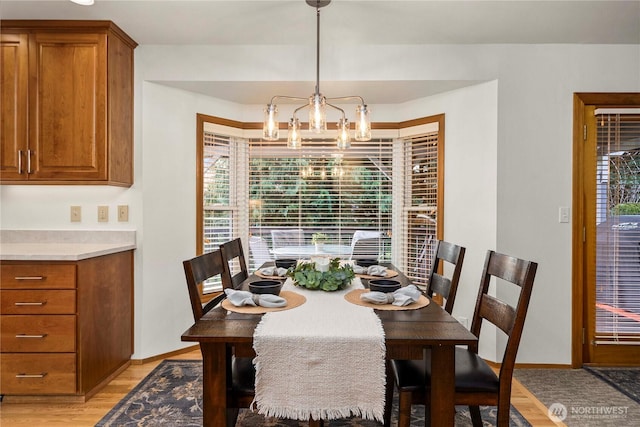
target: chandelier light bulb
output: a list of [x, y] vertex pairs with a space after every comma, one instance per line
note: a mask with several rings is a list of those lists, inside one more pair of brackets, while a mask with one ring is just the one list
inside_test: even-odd
[[309, 129], [317, 133], [321, 133], [327, 130], [326, 119], [326, 98], [320, 94], [316, 93], [310, 97], [309, 102], [310, 106], [309, 117]]
[[355, 139], [358, 141], [369, 141], [371, 138], [371, 126], [369, 118], [369, 110], [366, 105], [362, 104], [356, 107], [356, 126]]
[[344, 118], [339, 120], [338, 126], [337, 147], [342, 150], [350, 147], [350, 142], [349, 123], [348, 119]]
[[301, 143], [300, 126], [299, 119], [294, 117], [290, 121], [288, 127], [288, 132], [287, 147], [290, 148], [297, 149], [301, 148]]
[[279, 136], [278, 110], [276, 104], [268, 104], [264, 110], [263, 138], [268, 141], [273, 141], [278, 140]]

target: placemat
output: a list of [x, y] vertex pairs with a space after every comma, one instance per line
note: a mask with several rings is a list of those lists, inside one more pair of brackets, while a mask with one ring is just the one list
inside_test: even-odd
[[270, 312], [289, 310], [300, 306], [306, 302], [306, 297], [298, 293], [291, 291], [286, 291], [282, 290], [279, 295], [287, 301], [287, 305], [283, 307], [241, 306], [237, 307], [230, 303], [228, 299], [223, 300], [222, 307], [229, 311], [246, 314], [262, 314]]
[[362, 293], [370, 292], [370, 289], [354, 289], [345, 295], [346, 300], [354, 304], [379, 310], [411, 310], [423, 308], [430, 304], [430, 300], [426, 296], [422, 295], [420, 296], [419, 300], [406, 306], [397, 306], [390, 304], [376, 304], [364, 301], [359, 298]]
[[386, 272], [388, 273], [384, 276], [378, 276], [362, 274], [356, 274], [356, 277], [357, 276], [364, 279], [370, 279], [368, 280], [375, 279], [386, 279], [398, 276], [399, 273], [396, 271], [387, 269]]
[[287, 276], [267, 275], [264, 274], [258, 270], [257, 270], [253, 273], [257, 276], [266, 279], [280, 280], [284, 280], [288, 277]]

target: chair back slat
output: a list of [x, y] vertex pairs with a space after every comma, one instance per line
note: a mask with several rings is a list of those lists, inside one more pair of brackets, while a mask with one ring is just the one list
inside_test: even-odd
[[224, 270], [222, 257], [220, 250], [215, 251], [200, 255], [191, 259], [183, 261], [183, 266], [188, 289], [193, 316], [195, 321], [199, 320], [206, 313], [218, 304], [225, 297], [223, 293], [203, 305], [201, 294], [202, 283], [206, 280], [223, 274]]
[[[436, 245], [435, 254], [428, 276], [428, 283], [426, 292], [429, 297], [433, 297], [434, 292], [445, 299], [445, 310], [451, 314], [453, 309], [465, 253], [466, 249], [464, 247], [445, 241], [439, 240]], [[445, 277], [442, 273], [444, 266], [444, 261], [453, 265], [453, 271], [450, 278]]]
[[[249, 277], [248, 270], [240, 237], [227, 242], [220, 245], [220, 250], [223, 261], [224, 271], [222, 278], [223, 288], [228, 288], [235, 289], [239, 287], [241, 283]], [[234, 273], [237, 268], [238, 271]]]
[[509, 335], [510, 334], [516, 319], [516, 311], [509, 305], [490, 295], [486, 294], [482, 296], [482, 302], [480, 306], [480, 316], [493, 324], [502, 330], [505, 334]]

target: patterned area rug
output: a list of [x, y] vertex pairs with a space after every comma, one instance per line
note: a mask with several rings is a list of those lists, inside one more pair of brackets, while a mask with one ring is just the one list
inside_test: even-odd
[[[109, 412], [95, 425], [100, 427], [167, 426], [202, 426], [202, 368], [200, 360], [187, 361], [183, 360], [166, 360], [161, 363]], [[236, 426], [251, 427], [298, 427], [307, 426], [307, 422], [266, 418], [248, 410], [241, 410]], [[334, 420], [324, 426], [335, 427], [357, 426], [366, 427], [380, 427], [380, 423], [374, 421], [351, 418], [352, 419]], [[424, 426], [424, 406], [413, 405], [411, 426]], [[471, 421], [466, 407], [458, 407], [456, 415], [456, 426], [471, 426]], [[496, 407], [482, 407], [482, 416], [486, 426], [495, 425]], [[511, 412], [511, 427], [531, 426], [513, 406]], [[394, 402], [392, 423], [397, 425], [397, 402]]]
[[530, 392], [548, 408], [549, 413], [568, 426], [590, 427], [623, 426], [636, 426], [640, 417], [640, 368], [591, 368], [587, 369], [516, 369], [514, 375]]

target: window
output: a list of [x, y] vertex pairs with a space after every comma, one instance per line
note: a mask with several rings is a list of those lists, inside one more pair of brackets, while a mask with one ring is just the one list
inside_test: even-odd
[[[439, 237], [442, 212], [442, 132], [443, 116], [412, 122], [412, 127], [405, 130], [406, 136], [398, 137], [398, 129], [386, 134], [395, 134], [396, 138], [375, 138], [366, 142], [353, 142], [349, 150], [336, 150], [334, 141], [318, 139], [306, 142], [300, 150], [287, 149], [285, 141], [270, 142], [246, 137], [243, 124], [199, 115], [198, 180], [200, 198], [197, 209], [199, 253], [215, 250], [222, 242], [238, 237], [242, 238], [245, 256], [252, 270], [273, 256], [272, 231], [286, 230], [301, 231], [300, 242], [310, 246], [313, 234], [324, 233], [328, 243], [343, 248], [344, 256], [357, 256], [353, 251], [358, 237], [372, 239], [374, 252], [381, 261], [391, 261], [418, 284], [424, 284], [431, 258], [432, 243]], [[204, 293], [218, 291], [219, 284], [205, 284]], [[369, 245], [365, 252], [369, 258], [372, 250]]]

